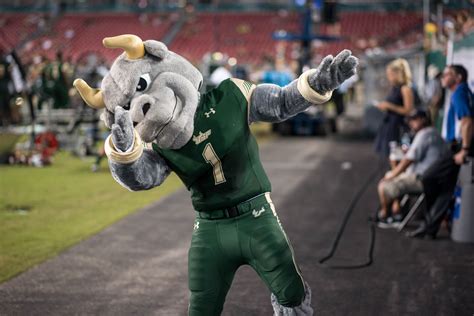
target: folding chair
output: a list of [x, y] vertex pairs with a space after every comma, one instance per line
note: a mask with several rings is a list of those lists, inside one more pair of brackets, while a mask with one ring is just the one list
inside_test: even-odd
[[423, 201], [425, 197], [425, 194], [423, 193], [419, 195], [407, 214], [402, 221], [398, 226], [398, 229], [397, 227], [398, 232], [401, 232], [403, 229], [418, 211], [419, 211], [421, 204]]

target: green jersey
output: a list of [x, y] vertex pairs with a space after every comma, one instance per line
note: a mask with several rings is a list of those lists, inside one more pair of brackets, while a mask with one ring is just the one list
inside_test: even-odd
[[153, 149], [163, 157], [168, 165], [180, 178], [191, 192], [193, 205], [196, 211], [210, 211], [234, 206], [255, 196], [271, 190], [271, 186], [260, 161], [257, 143], [249, 128], [248, 121], [248, 102], [253, 85], [248, 82], [236, 79], [227, 79], [216, 88], [202, 95], [195, 115], [193, 136], [187, 144], [178, 150], [162, 149], [153, 143]]

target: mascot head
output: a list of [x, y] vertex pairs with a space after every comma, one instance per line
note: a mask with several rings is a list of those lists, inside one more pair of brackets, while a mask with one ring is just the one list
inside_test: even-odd
[[103, 79], [101, 89], [92, 89], [81, 79], [76, 79], [74, 85], [88, 105], [97, 109], [106, 107], [103, 118], [109, 129], [114, 122], [113, 112], [116, 106], [121, 106], [129, 111], [136, 130], [145, 142], [155, 142], [162, 148], [180, 148], [191, 138], [194, 127], [193, 120], [199, 97], [199, 89], [203, 81], [202, 75], [192, 64], [182, 57], [168, 50], [165, 44], [158, 41], [152, 40], [143, 41], [135, 35], [120, 35], [120, 36], [105, 38], [102, 43], [108, 48], [120, 48], [125, 51], [114, 61], [109, 73]]

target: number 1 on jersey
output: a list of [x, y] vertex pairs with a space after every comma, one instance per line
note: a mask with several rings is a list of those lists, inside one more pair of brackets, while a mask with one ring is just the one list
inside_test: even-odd
[[211, 164], [213, 168], [213, 172], [215, 183], [215, 185], [221, 184], [225, 182], [227, 182], [226, 181], [222, 167], [222, 164], [219, 158], [216, 154], [211, 144], [212, 143], [207, 143], [204, 149], [202, 154], [207, 163]]

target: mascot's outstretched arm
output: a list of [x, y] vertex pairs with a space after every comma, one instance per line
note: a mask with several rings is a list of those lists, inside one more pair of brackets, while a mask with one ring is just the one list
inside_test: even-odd
[[305, 110], [311, 105], [324, 103], [330, 99], [333, 91], [343, 82], [355, 74], [358, 63], [358, 59], [351, 55], [351, 51], [347, 50], [343, 50], [335, 58], [331, 55], [325, 57], [322, 61], [318, 68], [309, 70], [304, 73], [296, 80], [284, 87], [280, 87], [272, 84], [261, 84], [256, 87], [252, 93], [250, 101], [249, 123], [260, 121], [271, 122], [278, 122], [283, 121]]
[[163, 182], [170, 173], [170, 170], [162, 158], [157, 153], [152, 150], [148, 150], [143, 148], [140, 137], [137, 132], [133, 129], [133, 124], [129, 112], [118, 105], [115, 110], [115, 122], [111, 128], [111, 134], [107, 139], [105, 143], [105, 150], [109, 159], [110, 170], [115, 180], [123, 186], [133, 191], [144, 190], [150, 189], [159, 185]]

